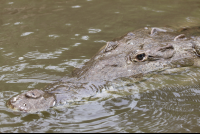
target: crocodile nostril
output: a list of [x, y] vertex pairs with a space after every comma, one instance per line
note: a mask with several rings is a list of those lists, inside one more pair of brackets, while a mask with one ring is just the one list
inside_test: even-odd
[[18, 97], [17, 95], [16, 97], [12, 97], [14, 98], [10, 100], [11, 103], [15, 103], [17, 101]]

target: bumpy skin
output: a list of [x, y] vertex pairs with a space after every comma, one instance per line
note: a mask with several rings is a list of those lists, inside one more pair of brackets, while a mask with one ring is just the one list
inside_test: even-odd
[[55, 99], [54, 95], [43, 91], [42, 90], [34, 89], [22, 94], [12, 98], [7, 103], [10, 108], [19, 111], [29, 112], [33, 112], [42, 111], [48, 109], [50, 107], [55, 105]]
[[18, 111], [31, 112], [43, 111], [55, 105], [68, 104], [72, 102], [76, 102], [93, 97], [98, 93], [101, 93], [103, 89], [110, 90], [111, 83], [128, 82], [133, 82], [136, 80], [140, 80], [143, 76], [157, 72], [160, 72], [169, 69], [194, 66], [200, 66], [200, 47], [199, 26], [194, 28], [183, 28], [178, 31], [168, 28], [148, 28], [131, 32], [119, 38], [109, 42], [99, 50], [99, 52], [80, 68], [76, 69], [72, 72], [72, 77], [67, 77], [63, 78], [57, 82], [49, 85], [40, 90], [32, 90], [12, 98], [7, 103], [10, 108]]

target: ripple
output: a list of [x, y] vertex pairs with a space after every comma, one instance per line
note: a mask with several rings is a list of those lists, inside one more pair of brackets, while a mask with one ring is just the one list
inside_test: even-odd
[[95, 41], [94, 42], [106, 43], [106, 41], [104, 40], [97, 40]]
[[142, 7], [142, 9], [147, 10], [153, 11], [156, 12], [166, 12], [161, 10], [156, 10], [146, 7]]
[[75, 68], [81, 65], [82, 67], [83, 63], [84, 63], [88, 61], [90, 59], [73, 59], [69, 60], [65, 60], [67, 61], [58, 65], [60, 66], [65, 65], [66, 67], [66, 65], [75, 67]]
[[79, 36], [81, 34], [75, 34], [75, 36]]
[[21, 36], [26, 36], [31, 34], [35, 32], [24, 32], [26, 33], [22, 33]]
[[52, 65], [45, 67], [45, 69], [54, 70], [60, 72], [64, 72], [66, 68], [62, 68], [58, 66], [50, 66]]
[[67, 23], [64, 25], [71, 26], [71, 24], [69, 23]]
[[24, 24], [22, 22], [15, 22], [14, 25]]
[[11, 23], [6, 23], [4, 24], [2, 25], [4, 26], [9, 25]]
[[10, 56], [14, 54], [14, 52], [10, 52], [10, 53], [3, 54], [6, 56]]
[[89, 38], [89, 36], [82, 36], [81, 39], [86, 40], [90, 39]]
[[8, 65], [0, 67], [0, 72], [5, 72], [9, 71], [16, 72], [24, 70], [24, 68], [29, 64], [27, 63], [23, 63], [21, 64], [17, 64], [13, 66], [6, 66]]
[[48, 80], [34, 79], [19, 79], [15, 80], [10, 80], [5, 83], [28, 83], [32, 82], [37, 83], [52, 83], [53, 81]]
[[63, 51], [67, 50], [69, 49], [64, 48], [63, 49], [57, 50], [53, 52], [43, 53], [36, 51], [29, 52], [22, 57], [30, 58], [35, 60], [36, 59], [52, 59], [59, 58], [57, 57], [61, 55]]
[[59, 35], [53, 34], [51, 35], [49, 35], [47, 36], [54, 39], [60, 37]]
[[93, 29], [92, 28], [88, 29], [88, 32], [91, 33], [97, 33], [101, 32], [101, 29]]
[[73, 8], [80, 8], [82, 6], [78, 5], [74, 5], [76, 6], [70, 6]]
[[82, 43], [76, 43], [72, 46], [78, 46]]

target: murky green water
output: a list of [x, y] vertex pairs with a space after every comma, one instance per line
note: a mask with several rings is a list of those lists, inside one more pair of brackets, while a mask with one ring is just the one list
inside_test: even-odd
[[117, 98], [111, 98], [104, 101], [96, 101], [70, 107], [66, 107], [51, 109], [40, 114], [17, 114], [7, 108], [5, 104], [8, 99], [15, 95], [29, 90], [35, 88], [40, 88], [70, 73], [74, 67], [78, 67], [92, 57], [106, 42], [122, 35], [130, 31], [145, 27], [158, 26], [165, 26], [180, 27], [200, 24], [200, 0], [108, 0], [42, 0], [38, 1], [34, 0], [20, 0], [16, 1], [6, 0], [1, 0], [0, 3], [0, 99], [0, 132], [200, 132], [200, 87], [199, 83], [200, 73], [200, 69], [196, 68], [188, 69], [181, 73], [175, 73], [172, 75], [159, 76], [151, 78], [147, 81], [142, 82], [133, 87], [142, 92]]

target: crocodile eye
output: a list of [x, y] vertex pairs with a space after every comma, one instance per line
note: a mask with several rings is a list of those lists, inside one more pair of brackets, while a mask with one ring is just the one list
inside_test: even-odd
[[35, 96], [35, 95], [32, 91], [32, 95]]
[[144, 59], [145, 55], [145, 53], [140, 54], [136, 55], [136, 59], [140, 61], [142, 61]]
[[147, 60], [148, 54], [147, 54], [144, 52], [140, 52], [136, 54], [135, 53], [134, 60], [132, 61], [138, 62], [142, 62]]
[[37, 89], [33, 89], [35, 90], [31, 90], [27, 92], [26, 92], [25, 96], [29, 98], [34, 98], [34, 99], [38, 98], [42, 96], [42, 91]]
[[134, 61], [135, 62], [143, 62], [147, 60], [148, 58], [148, 52], [142, 51], [138, 52], [137, 51], [135, 55], [134, 52], [129, 54], [130, 55], [127, 55], [125, 59], [126, 59], [127, 63], [128, 64], [129, 64]]

